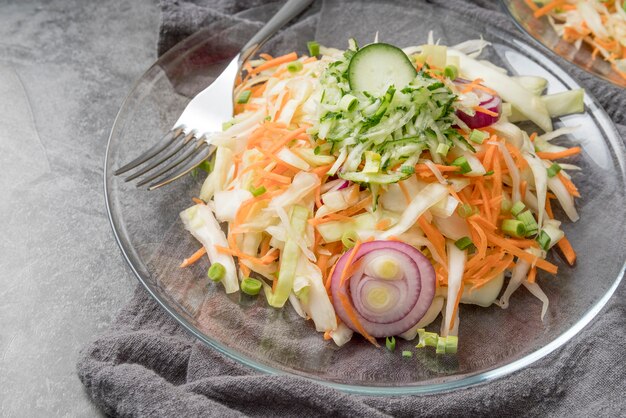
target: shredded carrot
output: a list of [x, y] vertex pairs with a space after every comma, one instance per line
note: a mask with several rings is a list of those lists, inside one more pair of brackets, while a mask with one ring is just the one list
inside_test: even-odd
[[220, 246], [214, 246], [218, 252], [231, 255], [248, 261], [256, 264], [265, 265], [270, 264], [278, 258], [278, 251], [272, 251], [272, 253], [266, 255], [261, 258], [256, 257], [246, 254], [239, 250]]
[[557, 266], [545, 260], [535, 256], [521, 249], [511, 242], [512, 240], [500, 237], [488, 231], [485, 231], [487, 237], [489, 241], [521, 259], [523, 259], [552, 274], [556, 274], [558, 270]]
[[332, 339], [331, 334], [330, 336], [330, 331], [325, 331], [323, 336], [324, 340], [328, 340]]
[[391, 224], [391, 220], [388, 218], [384, 218], [386, 219], [383, 219], [376, 224], [375, 227], [378, 230], [384, 230], [388, 229]]
[[193, 196], [192, 201], [195, 203], [201, 205], [206, 205], [206, 203], [202, 200], [198, 198], [194, 197]]
[[239, 265], [240, 270], [244, 277], [249, 277], [251, 272], [250, 268], [246, 265], [240, 260]]
[[522, 198], [523, 199], [526, 195], [527, 186], [527, 182], [526, 180], [522, 180], [520, 184], [520, 195]]
[[188, 266], [193, 264], [202, 258], [203, 255], [207, 252], [205, 247], [202, 247], [198, 250], [188, 258], [184, 259], [183, 261], [179, 267], [184, 268]]
[[485, 114], [490, 116], [495, 117], [499, 116], [499, 114], [488, 109], [484, 108], [480, 106], [474, 106], [473, 109], [477, 112]]
[[575, 146], [566, 150], [558, 152], [536, 152], [537, 156], [543, 159], [551, 160], [563, 158], [571, 156], [578, 154], [582, 151], [579, 146]]
[[346, 313], [359, 333], [371, 343], [375, 346], [379, 348], [379, 345], [375, 339], [365, 331], [357, 317], [349, 300], [347, 296], [344, 292], [339, 292], [339, 298]]
[[256, 74], [267, 69], [275, 67], [284, 63], [290, 62], [296, 60], [297, 56], [296, 52], [291, 52], [291, 53], [278, 57], [271, 59], [260, 65], [254, 68], [251, 72], [251, 74]]
[[527, 277], [527, 281], [531, 283], [535, 283], [537, 271], [536, 267], [532, 267], [529, 272]]
[[580, 197], [580, 194], [577, 188], [571, 180], [570, 180], [566, 177], [560, 172], [557, 175], [559, 179], [563, 184], [567, 190], [570, 194], [571, 195], [575, 197]]
[[277, 174], [270, 172], [263, 172], [263, 176], [267, 179], [272, 180], [278, 183], [285, 184], [290, 184], [292, 180], [290, 177], [285, 176]]
[[425, 217], [421, 216], [418, 220], [418, 224], [435, 248], [440, 258], [445, 262], [447, 259], [445, 248], [445, 239], [441, 233], [427, 221]]
[[355, 257], [361, 245], [361, 241], [357, 241], [350, 254], [347, 260], [343, 270], [340, 277], [340, 281], [339, 286], [342, 287], [349, 276], [348, 273], [349, 273], [351, 269], [350, 268], [352, 265]]
[[564, 237], [556, 243], [557, 245], [565, 257], [569, 265], [574, 265], [577, 257], [576, 253], [568, 239]]
[[274, 144], [269, 150], [270, 153], [274, 153], [294, 139], [302, 133], [306, 132], [307, 127], [302, 127], [289, 132], [289, 133], [279, 140], [274, 142]]
[[533, 0], [524, 0], [525, 2], [532, 11], [535, 11], [539, 9], [539, 7], [535, 4]]
[[261, 53], [260, 52], [259, 57], [267, 61], [270, 61], [274, 59], [271, 55], [265, 53]]

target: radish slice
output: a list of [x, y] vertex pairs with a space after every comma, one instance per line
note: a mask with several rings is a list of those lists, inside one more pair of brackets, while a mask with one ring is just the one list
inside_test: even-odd
[[342, 299], [347, 297], [353, 306], [354, 315], [364, 331], [375, 338], [398, 335], [408, 330], [419, 322], [428, 310], [435, 295], [435, 273], [431, 263], [421, 252], [411, 245], [397, 241], [379, 241], [361, 243], [351, 263], [359, 263], [357, 270], [342, 285], [341, 277], [353, 250], [344, 253], [335, 266], [331, 282], [332, 301], [338, 316], [349, 328], [358, 332], [358, 327], [342, 303]]

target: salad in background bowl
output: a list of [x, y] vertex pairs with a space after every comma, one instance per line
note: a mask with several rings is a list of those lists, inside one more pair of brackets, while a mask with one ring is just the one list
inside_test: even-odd
[[[183, 224], [202, 246], [180, 266], [186, 268], [206, 256], [211, 262], [207, 275], [228, 293], [240, 292], [265, 298], [269, 309], [284, 309], [288, 304], [326, 339], [341, 347], [358, 334], [374, 345], [395, 349], [397, 336], [412, 341], [420, 348], [431, 346], [440, 354], [454, 354], [464, 343], [457, 338], [463, 323], [459, 303], [507, 309], [511, 295], [523, 286], [538, 301], [525, 310], [543, 318], [550, 302], [539, 283], [558, 277], [559, 269], [546, 255], [555, 251], [571, 266], [578, 256], [560, 224], [579, 220], [574, 199], [581, 197], [575, 184], [580, 168], [576, 163], [581, 147], [555, 145], [553, 139], [572, 132], [571, 128], [553, 129], [552, 118], [585, 111], [582, 88], [545, 96], [548, 79], [529, 75], [510, 76], [506, 70], [480, 57], [489, 42], [478, 39], [447, 47], [434, 41], [431, 34], [426, 44], [402, 49], [379, 41], [360, 47], [352, 38], [346, 50], [331, 49], [310, 41], [308, 55], [288, 54], [276, 57], [265, 54], [246, 64], [243, 78], [235, 90], [236, 116], [207, 141], [217, 149], [205, 166], [209, 174], [194, 199], [195, 204], [180, 214]], [[440, 317], [438, 329], [431, 324]], [[520, 121], [531, 129], [520, 129]], [[554, 206], [563, 217], [555, 217]]]

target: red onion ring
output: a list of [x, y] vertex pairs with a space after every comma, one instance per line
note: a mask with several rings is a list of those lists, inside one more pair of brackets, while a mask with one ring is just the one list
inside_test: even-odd
[[[497, 114], [497, 116], [488, 115], [484, 113], [476, 112], [474, 116], [471, 116], [460, 110], [456, 110], [456, 114], [470, 129], [480, 129], [491, 125], [495, 123], [499, 120], [502, 108], [502, 101], [500, 97], [492, 95], [482, 90], [473, 91], [478, 97], [480, 101], [480, 107], [481, 107]], [[453, 83], [462, 85], [470, 83], [469, 81], [462, 79], [456, 79]]]
[[[402, 281], [406, 282], [406, 292], [394, 306], [390, 312], [377, 315], [371, 310], [367, 310], [361, 300], [363, 288], [367, 283], [378, 279], [365, 275], [363, 266], [341, 285], [341, 275], [353, 250], [347, 252], [340, 258], [335, 266], [331, 282], [332, 301], [338, 316], [351, 329], [359, 332], [356, 325], [352, 320], [342, 303], [341, 299], [347, 297], [354, 307], [354, 313], [363, 330], [374, 338], [398, 335], [406, 331], [419, 322], [431, 305], [435, 292], [435, 274], [432, 264], [420, 251], [408, 244], [397, 241], [372, 241], [361, 244], [353, 259], [353, 263], [369, 254], [381, 251], [387, 252], [392, 251], [402, 254], [402, 258], [406, 257], [408, 265], [402, 265], [404, 276]], [[404, 284], [390, 284], [395, 281], [401, 282], [401, 280], [391, 280], [379, 279], [387, 285], [396, 286], [401, 292], [404, 288]]]

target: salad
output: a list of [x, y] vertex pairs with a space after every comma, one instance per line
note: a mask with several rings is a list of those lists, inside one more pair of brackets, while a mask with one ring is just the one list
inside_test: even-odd
[[[261, 54], [259, 59], [248, 62], [235, 90], [235, 116], [209, 142], [217, 147], [195, 205], [179, 214], [186, 228], [203, 246], [180, 266], [185, 267], [207, 255], [211, 264], [207, 275], [230, 293], [241, 291], [250, 295], [262, 294], [273, 309], [289, 305], [329, 340], [341, 347], [357, 333], [378, 347], [381, 337], [392, 351], [397, 337], [418, 341], [418, 347], [435, 346], [438, 353], [455, 353], [458, 347], [459, 303], [507, 308], [511, 295], [522, 285], [542, 302], [542, 319], [549, 302], [536, 280], [539, 271], [556, 276], [558, 268], [545, 257], [554, 246], [571, 265], [577, 257], [551, 207], [557, 203], [571, 222], [579, 219], [573, 200], [580, 195], [569, 174], [579, 168], [565, 161], [581, 152], [580, 147], [565, 148], [550, 142], [571, 128], [552, 129], [552, 117], [583, 111], [583, 90], [543, 95], [547, 80], [529, 76], [510, 76], [501, 68], [477, 57], [490, 43], [474, 39], [452, 47], [435, 44], [430, 35], [428, 44], [403, 49], [378, 41], [360, 48], [353, 39], [345, 52], [309, 42], [309, 56], [297, 56], [296, 52], [278, 57]], [[531, 121], [538, 131], [529, 135], [511, 121]], [[441, 327], [437, 333], [424, 330], [441, 315]]]
[[589, 45], [593, 50], [592, 56], [594, 60], [598, 56], [610, 63], [614, 70], [626, 80], [626, 2], [622, 0], [609, 1], [597, 0], [554, 0], [550, 1], [538, 0], [527, 0], [527, 4], [534, 10], [534, 17], [547, 16], [550, 23], [555, 30], [564, 40], [575, 44], [578, 50], [584, 44]]

